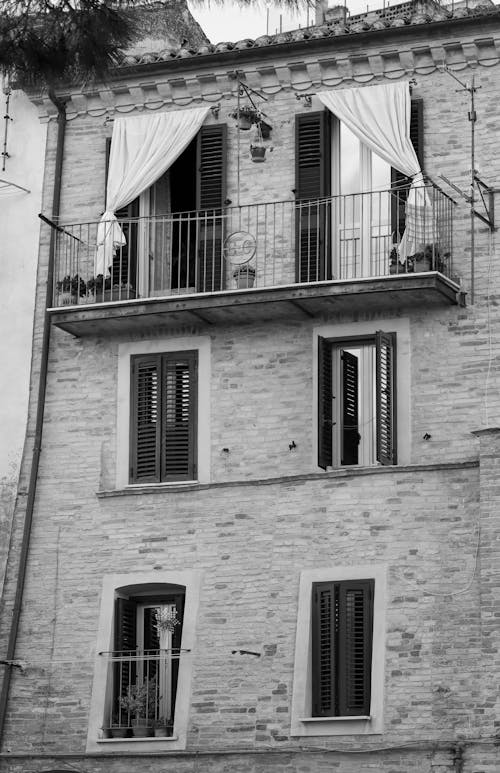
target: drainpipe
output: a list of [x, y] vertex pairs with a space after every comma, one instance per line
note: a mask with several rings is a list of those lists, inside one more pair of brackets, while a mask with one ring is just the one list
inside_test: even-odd
[[[44, 414], [51, 326], [51, 318], [47, 310], [52, 304], [54, 276], [55, 238], [56, 232], [52, 228], [50, 240], [45, 302], [41, 358], [36, 413], [35, 433], [28, 490], [27, 494], [26, 509], [18, 572], [15, 598], [6, 656], [7, 664], [5, 668], [0, 699], [0, 745], [2, 740], [8, 700], [11, 677], [18, 633], [30, 540], [40, 457]], [[66, 114], [65, 103], [58, 99], [53, 89], [48, 89], [48, 95], [57, 108], [57, 138], [52, 213], [52, 220], [57, 222], [59, 216], [64, 143], [66, 122]]]

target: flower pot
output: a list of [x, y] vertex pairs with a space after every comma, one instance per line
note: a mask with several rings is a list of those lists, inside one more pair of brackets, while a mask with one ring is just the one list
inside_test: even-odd
[[130, 728], [123, 726], [113, 726], [108, 730], [112, 738], [124, 738], [129, 736], [129, 732]]
[[261, 145], [250, 145], [251, 160], [256, 163], [261, 163], [265, 161], [266, 147]]
[[431, 258], [427, 256], [420, 260], [415, 260], [414, 265], [414, 272], [427, 272], [432, 270], [432, 262]]
[[250, 115], [248, 114], [240, 114], [238, 120], [238, 128], [241, 130], [250, 130], [250, 129], [252, 125], [252, 120]]
[[69, 291], [60, 291], [58, 297], [58, 305], [61, 306], [70, 305], [74, 305], [77, 303], [77, 299], [76, 295], [74, 295]]
[[246, 289], [254, 287], [255, 275], [255, 271], [251, 268], [243, 267], [233, 272], [233, 277], [235, 280], [237, 289]]
[[148, 719], [137, 719], [132, 721], [132, 733], [133, 737], [148, 737], [153, 735], [153, 728]]
[[158, 727], [154, 727], [154, 737], [167, 737], [168, 735], [168, 731], [166, 726], [162, 726]]

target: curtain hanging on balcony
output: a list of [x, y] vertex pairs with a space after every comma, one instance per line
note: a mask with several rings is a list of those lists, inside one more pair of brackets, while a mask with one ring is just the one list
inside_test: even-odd
[[410, 138], [411, 101], [409, 83], [405, 81], [398, 83], [322, 92], [316, 94], [326, 107], [353, 132], [358, 139], [389, 164], [406, 176], [413, 177], [407, 201], [406, 228], [400, 244], [400, 254], [404, 258], [415, 253], [423, 241], [431, 243], [434, 239], [434, 219], [432, 215], [432, 205], [426, 192], [419, 162]]
[[157, 114], [114, 119], [107, 183], [107, 207], [98, 226], [95, 274], [105, 274], [108, 266], [112, 264], [114, 250], [127, 242], [114, 213], [132, 201], [157, 181], [179, 156], [198, 132], [210, 108], [206, 107], [173, 111]]

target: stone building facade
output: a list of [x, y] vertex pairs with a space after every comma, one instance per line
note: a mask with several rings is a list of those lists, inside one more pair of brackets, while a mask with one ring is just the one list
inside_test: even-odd
[[[496, 151], [499, 14], [495, 6], [448, 12], [434, 5], [408, 7], [399, 15], [332, 22], [270, 38], [128, 57], [102, 91], [69, 93], [59, 224], [54, 252], [55, 274], [42, 446], [15, 654], [3, 668], [10, 673], [0, 764], [9, 773], [64, 770], [128, 772], [139, 765], [152, 773], [338, 771], [342, 773], [495, 773], [499, 763], [498, 498], [499, 425], [497, 232], [477, 218], [472, 254], [469, 206], [440, 176], [469, 193], [470, 95], [449, 74], [476, 88], [476, 171], [488, 189], [476, 208], [488, 221], [500, 164]], [[210, 106], [192, 142], [134, 208], [123, 204], [112, 256], [99, 265], [99, 219], [105, 208], [109, 140], [119, 117], [152, 116]], [[355, 142], [319, 95], [412, 80], [412, 139], [427, 180], [413, 253], [400, 246], [411, 223], [414, 189]], [[18, 574], [37, 403], [32, 402], [4, 593], [1, 632], [6, 653]], [[32, 384], [37, 380], [51, 229], [44, 226], [40, 244]], [[45, 184], [48, 210], [53, 183], [56, 130], [49, 121]], [[164, 736], [133, 737], [131, 725], [141, 716], [163, 728]], [[250, 97], [258, 120], [246, 133], [235, 124]], [[266, 147], [264, 164], [251, 161], [250, 143]]]

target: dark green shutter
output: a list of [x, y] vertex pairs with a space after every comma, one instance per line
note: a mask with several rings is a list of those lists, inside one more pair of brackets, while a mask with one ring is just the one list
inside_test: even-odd
[[[391, 172], [391, 227], [393, 243], [398, 243], [405, 230], [405, 223], [406, 201], [411, 179], [392, 167]], [[411, 99], [411, 106], [410, 129], [410, 138], [416, 153], [421, 169], [424, 169], [424, 148], [423, 125], [423, 99]]]
[[312, 716], [322, 717], [333, 716], [365, 716], [370, 715], [374, 580], [354, 580], [350, 581], [317, 583], [313, 584], [312, 607]]
[[330, 120], [328, 111], [296, 115], [295, 187], [296, 199], [296, 282], [313, 282], [330, 278], [330, 254], [331, 250], [330, 237], [331, 203], [324, 198], [330, 195], [331, 166], [330, 157]]
[[336, 660], [337, 656], [336, 648], [338, 617], [336, 590], [334, 583], [318, 583], [313, 585], [312, 608], [312, 716], [336, 716]]
[[358, 381], [358, 358], [344, 349], [341, 354], [342, 386], [342, 438], [341, 465], [358, 465], [358, 452], [360, 436], [359, 434], [358, 419], [359, 386]]
[[332, 465], [333, 461], [332, 456], [332, 423], [333, 419], [332, 392], [332, 347], [330, 342], [326, 339], [322, 337], [318, 337], [318, 466], [324, 469]]
[[339, 596], [338, 600], [339, 612], [338, 655], [338, 716], [364, 716], [370, 715], [372, 642], [373, 622], [373, 580], [360, 580], [339, 582]]
[[[105, 300], [125, 300], [131, 297], [135, 297], [136, 278], [137, 274], [138, 236], [139, 198], [137, 198], [114, 213], [120, 222], [127, 244], [114, 251], [111, 269], [111, 279], [108, 287], [97, 293], [96, 301], [101, 302]], [[107, 204], [107, 188], [111, 142], [111, 138], [106, 138], [105, 155], [105, 209]], [[123, 288], [119, 291], [118, 287], [120, 285], [131, 285], [132, 290]], [[109, 273], [105, 273], [108, 278]]]
[[227, 125], [202, 127], [198, 136], [197, 153], [197, 200], [196, 207], [199, 216], [197, 288], [198, 292], [211, 292], [223, 289], [225, 282], [225, 262], [223, 258], [224, 220], [222, 216], [226, 193]]
[[114, 649], [123, 660], [113, 664], [113, 714], [118, 716], [119, 724], [128, 725], [128, 716], [126, 711], [120, 707], [119, 698], [126, 696], [128, 687], [134, 684], [136, 679], [136, 661], [126, 659], [128, 655], [135, 656], [137, 649], [137, 608], [135, 602], [122, 598], [115, 598], [115, 626]]
[[161, 359], [160, 355], [133, 357], [131, 363], [131, 429], [130, 440], [131, 474], [131, 483], [150, 482], [160, 482], [160, 445], [161, 433], [160, 410], [160, 397]]
[[376, 451], [377, 461], [384, 465], [397, 464], [396, 429], [396, 336], [392, 333], [388, 334], [378, 330], [376, 334]]
[[196, 456], [196, 428], [197, 418], [196, 414], [197, 392], [197, 352], [186, 352], [176, 353], [163, 357], [162, 380], [162, 469], [161, 476], [163, 481], [193, 480], [196, 476], [195, 460]]

